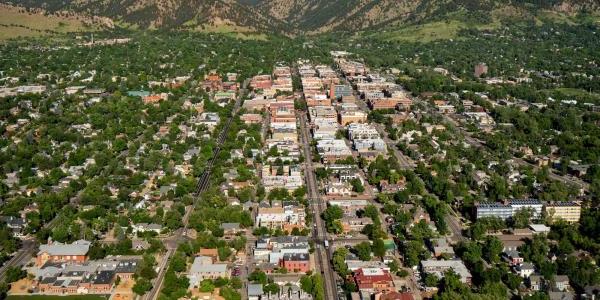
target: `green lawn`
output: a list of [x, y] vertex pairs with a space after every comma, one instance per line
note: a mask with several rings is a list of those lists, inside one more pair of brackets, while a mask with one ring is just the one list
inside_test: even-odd
[[29, 295], [27, 296], [8, 296], [6, 300], [105, 300], [109, 298], [107, 296], [95, 295], [83, 295], [65, 296], [61, 296], [39, 295]]

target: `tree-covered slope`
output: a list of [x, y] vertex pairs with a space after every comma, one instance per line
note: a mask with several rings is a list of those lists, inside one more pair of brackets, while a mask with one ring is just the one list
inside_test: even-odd
[[354, 31], [395, 25], [416, 24], [435, 21], [442, 21], [460, 15], [465, 18], [484, 23], [493, 21], [491, 17], [495, 11], [503, 11], [505, 17], [530, 17], [542, 13], [551, 13], [571, 15], [585, 13], [596, 13], [600, 5], [596, 0], [74, 0], [52, 1], [28, 0], [0, 0], [0, 2], [30, 8], [42, 9], [50, 13], [70, 11], [75, 13], [106, 17], [143, 28], [170, 28], [219, 25], [226, 24], [257, 31], [274, 31], [288, 33], [316, 33], [332, 31]]

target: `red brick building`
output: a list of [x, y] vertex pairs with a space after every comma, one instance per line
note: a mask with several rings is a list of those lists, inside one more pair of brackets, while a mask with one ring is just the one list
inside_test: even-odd
[[36, 266], [40, 267], [41, 266], [48, 262], [55, 263], [82, 263], [88, 260], [87, 254], [91, 243], [84, 240], [80, 240], [70, 244], [64, 244], [56, 242], [45, 245], [40, 245], [40, 249], [36, 258]]
[[280, 262], [280, 267], [285, 268], [290, 272], [297, 273], [307, 273], [310, 269], [310, 263], [309, 254], [305, 253], [294, 253], [292, 254], [285, 254], [283, 258]]
[[392, 277], [388, 270], [377, 268], [362, 268], [356, 270], [353, 275], [356, 284], [359, 290], [366, 290], [376, 292], [381, 292], [390, 291], [394, 285]]

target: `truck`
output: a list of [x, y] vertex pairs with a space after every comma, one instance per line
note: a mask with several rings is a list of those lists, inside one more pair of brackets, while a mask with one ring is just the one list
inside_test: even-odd
[[327, 250], [329, 247], [329, 241], [328, 240], [324, 240], [324, 246]]

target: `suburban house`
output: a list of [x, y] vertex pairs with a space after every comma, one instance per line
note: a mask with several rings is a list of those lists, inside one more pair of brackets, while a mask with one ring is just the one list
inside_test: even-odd
[[421, 263], [421, 268], [424, 273], [433, 274], [439, 278], [443, 278], [444, 274], [447, 270], [451, 270], [460, 276], [461, 282], [465, 283], [470, 284], [472, 276], [467, 268], [461, 260], [422, 260]]
[[227, 264], [220, 263], [214, 264], [212, 257], [202, 256], [196, 256], [187, 276], [189, 280], [191, 287], [198, 287], [201, 281], [205, 279], [229, 278], [230, 274], [227, 267]]
[[132, 225], [132, 232], [135, 236], [137, 233], [154, 232], [157, 234], [160, 234], [162, 230], [162, 225], [158, 224], [138, 223]]

